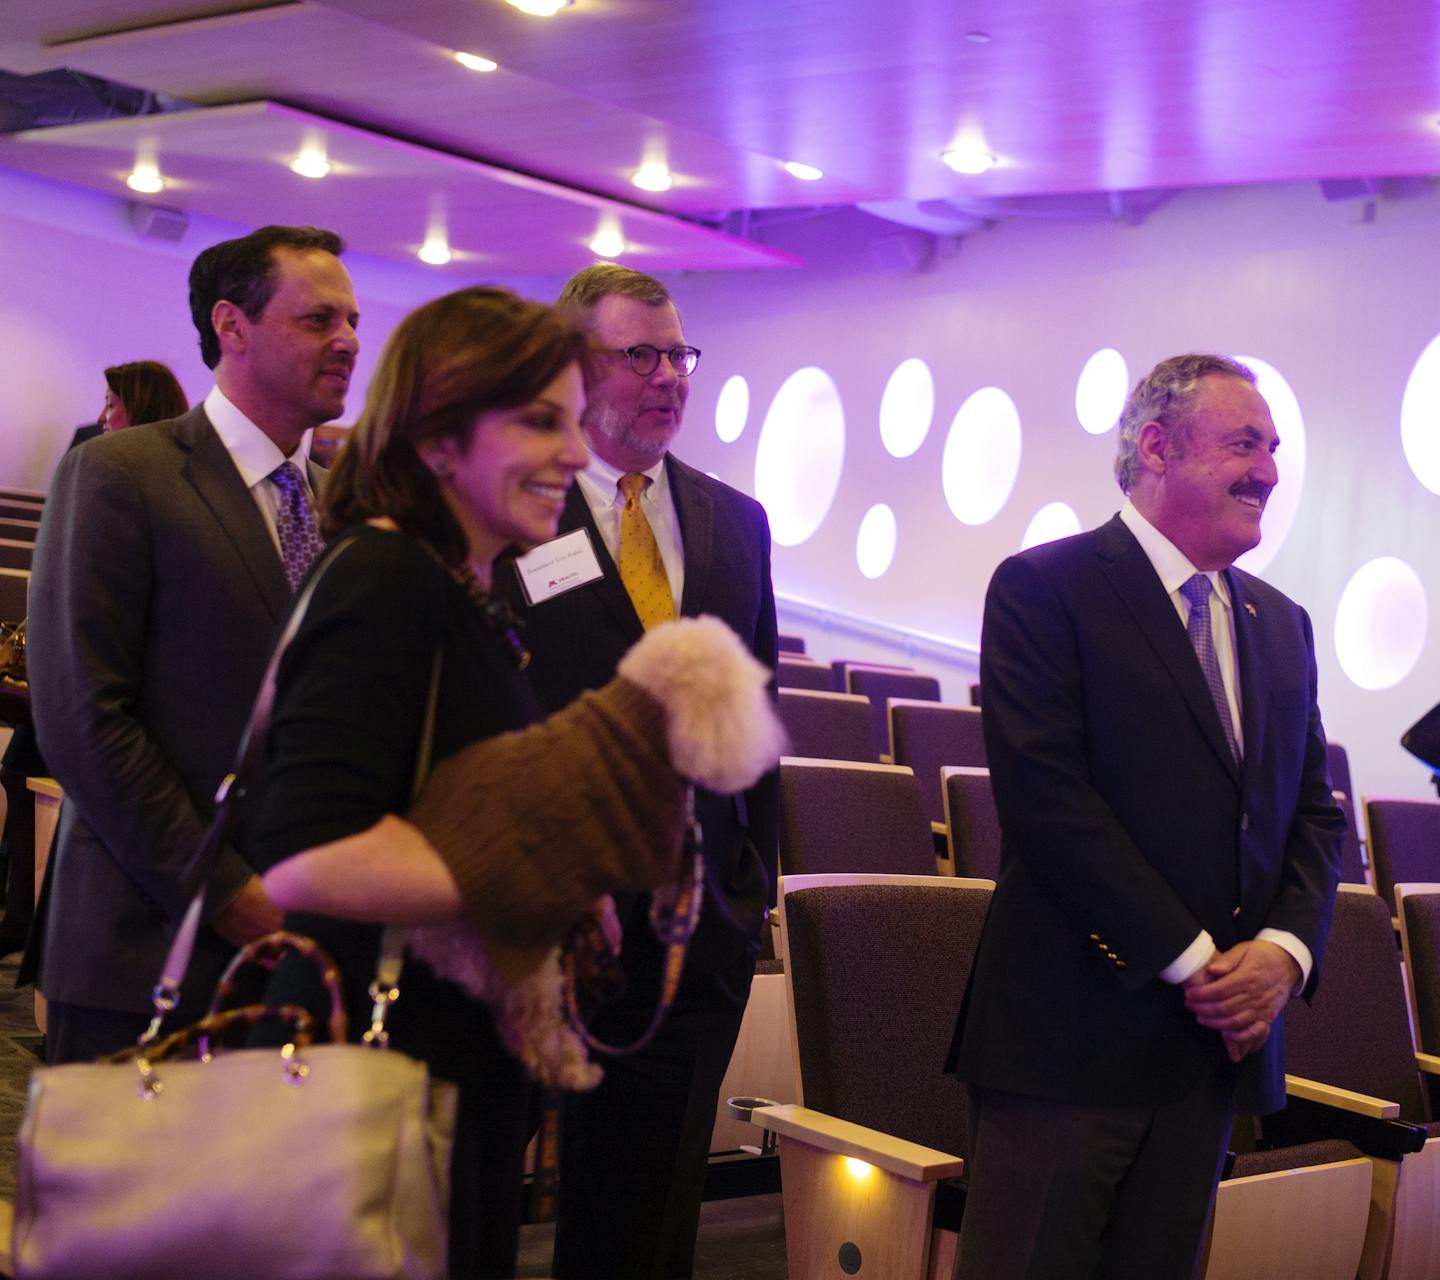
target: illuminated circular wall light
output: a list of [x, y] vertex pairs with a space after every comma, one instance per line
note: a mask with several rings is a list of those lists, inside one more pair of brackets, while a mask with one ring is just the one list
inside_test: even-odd
[[1275, 456], [1279, 481], [1268, 498], [1262, 520], [1262, 539], [1257, 546], [1237, 559], [1236, 564], [1247, 572], [1259, 574], [1268, 566], [1282, 547], [1292, 528], [1302, 500], [1306, 473], [1307, 448], [1305, 427], [1298, 400], [1284, 377], [1272, 366], [1263, 360], [1247, 356], [1235, 356], [1237, 360], [1249, 367], [1257, 376], [1256, 388], [1267, 402], [1281, 444]]
[[790, 375], [776, 392], [761, 427], [755, 461], [755, 496], [768, 512], [774, 542], [783, 546], [799, 545], [813, 535], [824, 521], [838, 490], [845, 456], [845, 424], [840, 392], [828, 374], [818, 367], [807, 366]]
[[313, 179], [323, 178], [332, 171], [323, 142], [308, 142], [290, 163], [290, 169], [298, 175]]
[[1401, 442], [1408, 465], [1419, 482], [1432, 493], [1440, 494], [1440, 336], [1436, 336], [1424, 349], [1410, 372], [1401, 405]]
[[658, 193], [670, 190], [674, 182], [673, 176], [664, 164], [656, 162], [646, 162], [632, 175], [631, 182], [638, 189]]
[[1428, 606], [1423, 584], [1414, 569], [1404, 561], [1390, 556], [1373, 559], [1359, 568], [1345, 586], [1336, 609], [1334, 629], [1336, 655], [1348, 679], [1364, 690], [1379, 690], [1394, 686], [1411, 672], [1424, 649], [1428, 627]]
[[597, 256], [605, 258], [616, 258], [625, 252], [626, 244], [620, 231], [613, 227], [606, 227], [599, 230], [589, 242], [588, 246]]
[[994, 167], [998, 162], [998, 158], [978, 143], [963, 143], [942, 151], [939, 156], [947, 166], [959, 173], [971, 176], [982, 174]]
[[575, 0], [507, 0], [508, 4], [520, 11], [532, 16], [547, 17], [553, 16], [574, 4]]
[[499, 64], [493, 60], [482, 56], [466, 52], [456, 52], [454, 56], [456, 61], [468, 69], [482, 73], [496, 72]]
[[916, 356], [901, 362], [892, 373], [883, 392], [879, 414], [881, 440], [888, 452], [896, 458], [909, 457], [917, 451], [927, 435], [933, 418], [935, 394], [933, 376], [926, 362]]
[[1019, 473], [1022, 439], [1019, 413], [1012, 399], [1001, 388], [990, 386], [976, 391], [962, 404], [950, 427], [942, 457], [941, 471], [943, 491], [951, 512], [962, 523], [973, 526], [985, 524], [999, 513], [1008, 499]]
[[452, 259], [452, 253], [444, 233], [431, 232], [417, 254], [420, 260], [429, 265], [442, 266], [448, 264]]
[[788, 161], [783, 164], [784, 169], [792, 176], [803, 181], [815, 181], [821, 179], [824, 175], [822, 170], [816, 167], [796, 161]]
[[1075, 393], [1075, 411], [1081, 426], [1088, 434], [1103, 435], [1116, 426], [1129, 390], [1128, 370], [1123, 356], [1113, 348], [1103, 348], [1093, 353], [1087, 360], [1078, 378]]
[[1077, 534], [1081, 531], [1080, 520], [1075, 511], [1065, 502], [1055, 501], [1045, 505], [1033, 516], [1024, 533], [1021, 544], [1022, 550]]
[[748, 418], [750, 396], [748, 384], [743, 375], [736, 374], [727, 379], [720, 391], [715, 410], [715, 424], [717, 436], [724, 443], [734, 442], [742, 434]]
[[145, 194], [155, 194], [164, 189], [165, 184], [159, 173], [157, 165], [152, 162], [138, 161], [126, 179], [127, 188]]
[[897, 540], [897, 522], [893, 511], [887, 504], [876, 504], [869, 509], [861, 520], [856, 543], [856, 562], [863, 576], [869, 579], [878, 579], [890, 568], [895, 555]]

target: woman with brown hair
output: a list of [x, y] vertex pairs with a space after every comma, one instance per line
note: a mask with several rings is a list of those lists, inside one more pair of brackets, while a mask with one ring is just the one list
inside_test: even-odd
[[104, 431], [116, 431], [131, 426], [178, 417], [187, 412], [189, 406], [185, 395], [173, 373], [165, 364], [156, 361], [142, 360], [109, 367], [103, 370], [107, 388], [99, 423]]
[[[381, 924], [429, 925], [425, 947], [413, 941], [388, 1026], [391, 1043], [460, 1087], [451, 1178], [450, 1277], [513, 1276], [530, 1083], [516, 1026], [492, 1013], [496, 986], [530, 974], [589, 905], [614, 886], [660, 885], [676, 875], [687, 778], [701, 776], [718, 735], [702, 728], [698, 753], [676, 745], [676, 723], [695, 719], [671, 700], [665, 686], [696, 684], [671, 652], [541, 725], [523, 673], [529, 657], [515, 620], [491, 591], [497, 556], [553, 538], [569, 484], [589, 458], [581, 432], [583, 336], [557, 312], [501, 289], [475, 287], [440, 297], [402, 320], [380, 356], [364, 411], [338, 459], [324, 494], [324, 529], [335, 541], [316, 569], [313, 595], [278, 669], [266, 767], [243, 845], [293, 930], [316, 938], [341, 966], [352, 1034], [368, 1024]], [[323, 1005], [309, 967], [286, 962], [271, 982], [271, 1001]], [[778, 754], [777, 734], [751, 717], [738, 732], [756, 777]], [[766, 673], [753, 663], [732, 681], [763, 707]], [[452, 944], [458, 935], [483, 945], [482, 980]], [[424, 794], [411, 805], [428, 731], [435, 766]], [[517, 921], [539, 898], [550, 903], [540, 929]], [[704, 689], [691, 701], [730, 707], [733, 692]], [[721, 655], [740, 645], [720, 623], [707, 621], [722, 632]], [[701, 674], [725, 666], [711, 652], [697, 666]], [[683, 649], [693, 633], [672, 623]]]

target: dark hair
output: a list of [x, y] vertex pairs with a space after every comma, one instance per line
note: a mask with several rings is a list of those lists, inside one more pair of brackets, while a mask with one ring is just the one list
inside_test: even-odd
[[409, 314], [387, 339], [371, 378], [365, 408], [343, 447], [325, 485], [322, 524], [327, 538], [351, 525], [375, 517], [389, 517], [407, 534], [427, 544], [446, 564], [461, 565], [469, 553], [468, 541], [418, 452], [422, 441], [449, 436], [467, 446], [478, 415], [489, 410], [524, 405], [538, 396], [567, 366], [581, 359], [587, 342], [581, 331], [555, 308], [527, 300], [500, 287], [470, 287], [439, 297]]
[[108, 367], [103, 371], [108, 388], [124, 407], [130, 426], [179, 417], [190, 407], [184, 393], [173, 373], [165, 364], [155, 361], [144, 360]]
[[672, 300], [667, 287], [652, 276], [615, 263], [597, 263], [583, 269], [570, 278], [562, 290], [556, 304], [560, 309], [587, 317], [596, 304], [605, 296], [621, 296], [635, 299], [651, 306], [659, 306]]
[[1116, 479], [1123, 492], [1130, 494], [1141, 470], [1138, 439], [1141, 428], [1149, 421], [1158, 421], [1172, 430], [1178, 443], [1183, 447], [1189, 439], [1189, 419], [1203, 378], [1210, 376], [1235, 377], [1255, 386], [1256, 376], [1248, 367], [1229, 357], [1210, 353], [1190, 353], [1162, 360], [1132, 390], [1123, 407], [1118, 422], [1118, 448], [1114, 468]]
[[220, 344], [211, 319], [214, 304], [222, 300], [233, 302], [252, 321], [260, 316], [278, 286], [278, 271], [274, 256], [275, 249], [320, 250], [340, 257], [346, 247], [342, 238], [335, 232], [309, 226], [268, 225], [244, 237], [223, 242], [205, 249], [196, 259], [189, 274], [189, 296], [192, 319], [199, 334], [202, 357], [207, 367], [214, 369], [220, 360]]

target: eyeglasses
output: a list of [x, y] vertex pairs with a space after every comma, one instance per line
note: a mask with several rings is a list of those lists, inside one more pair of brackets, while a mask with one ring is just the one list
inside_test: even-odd
[[663, 352], [652, 345], [640, 344], [617, 350], [617, 353], [626, 357], [633, 372], [640, 377], [649, 377], [657, 370], [662, 353], [670, 365], [679, 376], [688, 377], [697, 366], [702, 351], [690, 346], [678, 345]]

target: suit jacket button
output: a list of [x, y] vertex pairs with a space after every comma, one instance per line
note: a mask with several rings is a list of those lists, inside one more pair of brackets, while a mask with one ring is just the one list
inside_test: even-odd
[[1118, 961], [1118, 955], [1112, 951], [1107, 951], [1106, 955], [1109, 960], [1114, 961]]
[[1126, 961], [1116, 959], [1115, 964], [1115, 968], [1122, 970], [1126, 967]]
[[1100, 942], [1100, 938], [1098, 934], [1093, 932], [1089, 934], [1090, 940], [1094, 942]]

